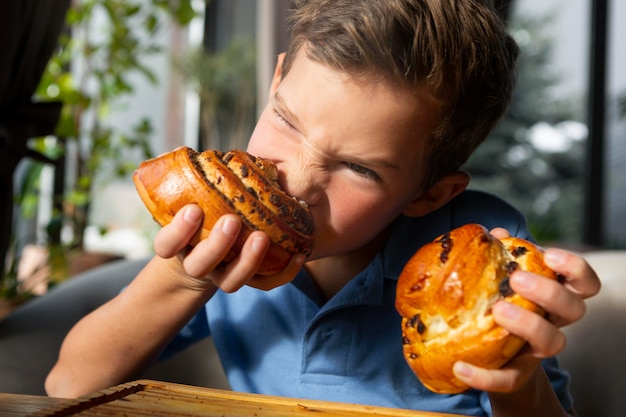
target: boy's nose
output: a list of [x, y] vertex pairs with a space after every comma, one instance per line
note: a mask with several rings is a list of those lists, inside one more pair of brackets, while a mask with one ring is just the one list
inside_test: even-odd
[[322, 186], [320, 176], [315, 172], [319, 171], [312, 164], [301, 161], [299, 163], [289, 164], [289, 167], [279, 168], [279, 181], [284, 191], [288, 194], [305, 201], [310, 205], [315, 205], [319, 200], [321, 196]]

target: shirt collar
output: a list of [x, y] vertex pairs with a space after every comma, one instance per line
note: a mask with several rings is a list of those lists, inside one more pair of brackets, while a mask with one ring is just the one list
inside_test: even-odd
[[393, 228], [392, 233], [383, 251], [383, 273], [385, 278], [393, 280], [397, 280], [405, 265], [417, 250], [423, 245], [432, 241], [450, 228], [449, 206], [445, 206], [423, 217], [411, 217], [401, 216], [397, 219]]
[[449, 209], [447, 205], [436, 211], [421, 218], [401, 216], [395, 221], [389, 238], [382, 251], [378, 253], [369, 265], [342, 288], [333, 298], [323, 305], [318, 291], [304, 267], [291, 284], [295, 286], [310, 299], [325, 311], [348, 306], [359, 305], [380, 305], [384, 299], [384, 283], [386, 279], [396, 281], [411, 256], [422, 246], [443, 233], [450, 228]]

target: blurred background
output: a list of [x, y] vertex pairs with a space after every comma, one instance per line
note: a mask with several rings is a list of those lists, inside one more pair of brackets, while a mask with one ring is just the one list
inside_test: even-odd
[[[245, 148], [259, 110], [264, 105], [277, 54], [285, 48], [287, 32], [285, 18], [290, 3], [286, 0], [76, 0], [67, 2], [58, 24], [58, 41], [51, 48], [30, 102], [57, 102], [58, 120], [47, 132], [21, 136], [28, 153], [17, 157], [14, 171], [5, 174], [4, 205], [3, 253], [5, 261], [1, 290], [6, 294], [35, 294], [84, 269], [112, 259], [144, 257], [150, 255], [152, 238], [157, 229], [137, 195], [130, 179], [134, 168], [143, 160], [185, 144], [194, 148]], [[626, 3], [621, 1], [567, 0], [502, 0], [497, 3], [521, 49], [518, 85], [510, 112], [465, 167], [472, 175], [471, 187], [496, 193], [523, 211], [538, 242], [581, 250], [626, 248], [626, 151], [626, 54], [618, 41], [625, 38]], [[34, 12], [21, 15], [26, 21], [21, 30], [28, 33], [51, 24]], [[46, 2], [31, 2], [34, 11]]]

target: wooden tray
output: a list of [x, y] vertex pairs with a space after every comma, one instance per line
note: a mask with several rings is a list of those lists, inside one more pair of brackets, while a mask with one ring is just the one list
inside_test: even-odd
[[39, 417], [64, 416], [161, 416], [176, 417], [181, 416], [253, 416], [257, 417], [312, 416], [346, 416], [350, 417], [367, 416], [426, 417], [453, 417], [453, 415], [379, 407], [309, 400], [241, 393], [147, 380], [141, 380], [124, 384], [74, 400], [67, 401], [32, 414]]
[[53, 398], [45, 396], [6, 393], [0, 393], [0, 416], [5, 417], [22, 417], [31, 415], [38, 411], [50, 408], [54, 406], [60, 407], [68, 402], [70, 400], [58, 398]]

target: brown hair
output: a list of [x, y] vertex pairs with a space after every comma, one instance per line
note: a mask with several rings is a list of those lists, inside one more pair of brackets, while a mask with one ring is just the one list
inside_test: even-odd
[[291, 38], [283, 65], [283, 74], [287, 73], [298, 50], [305, 45], [308, 58], [317, 62], [357, 75], [370, 75], [381, 76], [389, 82], [411, 88], [427, 85], [439, 105], [439, 115], [441, 122], [432, 135], [432, 143], [425, 145], [428, 151], [427, 160], [432, 161], [423, 185], [428, 188], [443, 176], [459, 169], [493, 128], [508, 107], [515, 84], [515, 63], [518, 53], [517, 45], [507, 33], [503, 23], [489, 2], [477, 0], [293, 0], [294, 8], [291, 20]]

